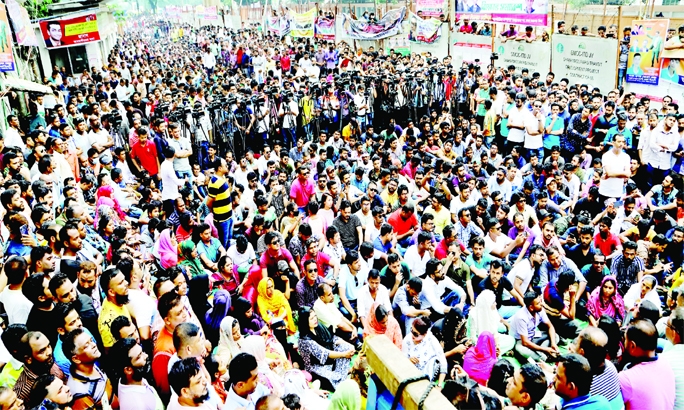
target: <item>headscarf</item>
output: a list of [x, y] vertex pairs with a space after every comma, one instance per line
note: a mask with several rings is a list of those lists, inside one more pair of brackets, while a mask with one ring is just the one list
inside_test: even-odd
[[242, 338], [236, 341], [233, 337], [232, 329], [233, 327], [233, 323], [237, 320], [230, 316], [226, 316], [220, 323], [219, 340], [218, 345], [216, 348], [215, 354], [219, 356], [228, 363], [238, 354], [242, 352], [240, 345]]
[[296, 394], [300, 399], [303, 408], [321, 410], [327, 410], [330, 404], [328, 400], [323, 398], [311, 389], [303, 372], [297, 369], [286, 371], [283, 377], [284, 381], [284, 394]]
[[178, 264], [178, 248], [171, 243], [171, 230], [167, 228], [161, 232], [159, 239], [155, 244], [152, 253], [160, 262], [162, 268], [167, 269]]
[[[662, 311], [661, 301], [657, 292], [657, 287], [658, 283], [656, 278], [651, 275], [646, 275], [642, 277], [641, 281], [631, 286], [624, 297], [624, 304], [627, 309], [630, 309], [637, 306], [642, 302], [646, 300], [650, 301], [657, 307], [659, 311]], [[648, 277], [654, 282], [653, 288], [642, 298], [641, 297], [641, 288], [642, 284]]]
[[311, 339], [327, 350], [334, 350], [335, 345], [334, 342], [334, 335], [332, 331], [332, 327], [326, 327], [319, 321], [314, 334], [309, 327], [309, 318], [313, 310], [307, 307], [300, 310], [299, 319], [300, 326], [299, 329], [299, 334], [301, 339]]
[[462, 311], [458, 308], [452, 308], [447, 314], [443, 323], [442, 337], [444, 344], [444, 350], [447, 351], [451, 350], [457, 346], [463, 344], [467, 341], [467, 325], [466, 327], [467, 320], [463, 315]]
[[282, 397], [284, 390], [284, 381], [271, 370], [266, 358], [266, 344], [264, 338], [261, 336], [247, 336], [242, 345], [242, 351], [245, 353], [249, 353], [255, 357], [258, 365], [259, 380], [271, 390], [272, 393]]
[[[285, 320], [287, 328], [292, 334], [296, 331], [291, 309], [288, 300], [281, 291], [274, 289], [271, 297], [267, 297], [267, 287], [269, 282], [274, 285], [273, 278], [268, 277], [261, 280], [258, 286], [258, 293], [257, 304], [261, 315], [266, 321], [270, 321], [274, 315], [277, 316], [281, 309], [285, 309], [286, 313], [286, 320]], [[270, 310], [271, 314], [268, 313]]]
[[401, 351], [402, 345], [402, 333], [399, 324], [395, 318], [388, 312], [388, 320], [385, 326], [381, 325], [378, 321], [375, 313], [380, 303], [376, 301], [372, 306], [368, 317], [367, 324], [364, 328], [364, 336], [367, 337], [385, 334]]
[[[619, 294], [617, 288], [617, 281], [615, 276], [605, 276], [598, 287], [593, 290], [588, 298], [586, 307], [588, 311], [594, 318], [599, 319], [601, 316], [606, 315], [619, 321], [623, 320], [625, 317], [625, 307], [623, 299]], [[608, 302], [604, 305], [602, 294], [602, 287], [607, 281], [611, 281], [615, 287], [614, 294], [609, 298]]]
[[329, 410], [361, 410], [361, 393], [358, 385], [354, 380], [348, 379], [339, 384], [332, 396], [330, 402]]
[[213, 306], [205, 315], [205, 319], [207, 326], [213, 330], [217, 330], [218, 331], [223, 320], [226, 316], [231, 307], [231, 301], [230, 292], [223, 290], [217, 290], [213, 296]]
[[96, 208], [103, 204], [110, 206], [116, 211], [116, 213], [121, 220], [125, 220], [126, 215], [121, 208], [119, 202], [113, 197], [114, 191], [112, 187], [108, 185], [104, 185], [98, 189], [96, 195], [97, 199]]
[[496, 301], [496, 295], [490, 290], [483, 290], [476, 299], [476, 303], [470, 314], [469, 323], [468, 335], [473, 343], [477, 342], [481, 333], [485, 332], [489, 332], [492, 334], [497, 334], [497, 329], [501, 318], [497, 310], [492, 308]]
[[185, 267], [189, 277], [191, 279], [204, 274], [204, 269], [199, 258], [192, 256], [192, 252], [195, 248], [195, 243], [191, 239], [187, 239], [179, 244], [181, 254], [184, 259], [180, 263], [181, 266]]
[[496, 348], [496, 344], [494, 335], [488, 331], [484, 331], [479, 335], [477, 343], [475, 346], [467, 350], [464, 356], [464, 360], [463, 369], [470, 377], [481, 385], [486, 386], [493, 367], [497, 360]]

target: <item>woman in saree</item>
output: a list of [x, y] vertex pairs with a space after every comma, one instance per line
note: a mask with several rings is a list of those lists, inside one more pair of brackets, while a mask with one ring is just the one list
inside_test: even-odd
[[174, 266], [178, 265], [178, 244], [175, 235], [171, 230], [167, 228], [161, 232], [158, 242], [156, 242], [152, 252], [163, 269], [168, 269]]
[[588, 298], [586, 305], [590, 324], [593, 326], [598, 326], [599, 321], [604, 314], [612, 318], [620, 325], [623, 321], [626, 315], [624, 302], [617, 290], [617, 282], [615, 276], [605, 276], [602, 281], [600, 286], [594, 289]]
[[251, 354], [256, 358], [258, 366], [258, 381], [268, 388], [275, 395], [282, 396], [284, 392], [284, 381], [273, 369], [280, 369], [280, 373], [283, 373], [282, 368], [282, 363], [278, 360], [273, 360], [268, 358], [266, 352], [266, 344], [263, 337], [259, 336], [247, 336], [242, 345], [242, 351]]
[[275, 289], [275, 285], [273, 279], [269, 277], [261, 280], [258, 286], [258, 291], [257, 304], [260, 315], [266, 322], [272, 325], [282, 320], [289, 334], [294, 334], [296, 330], [294, 321], [288, 299], [285, 296], [281, 291]]
[[468, 349], [464, 356], [464, 360], [463, 369], [470, 377], [481, 385], [486, 386], [490, 376], [492, 369], [497, 361], [497, 348], [494, 334], [488, 331], [485, 331], [480, 334], [476, 345]]
[[377, 335], [386, 335], [400, 350], [402, 347], [402, 335], [399, 323], [397, 321], [382, 304], [376, 302], [372, 305], [364, 331], [364, 337], [367, 339]]

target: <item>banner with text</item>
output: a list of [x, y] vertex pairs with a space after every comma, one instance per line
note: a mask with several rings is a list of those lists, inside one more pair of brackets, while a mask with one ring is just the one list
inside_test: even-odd
[[409, 56], [411, 52], [411, 45], [409, 42], [407, 37], [403, 36], [394, 36], [385, 40], [385, 51], [388, 56], [391, 52], [398, 53], [404, 56]]
[[276, 16], [276, 17], [271, 16], [266, 18], [266, 27], [268, 31], [270, 31], [279, 37], [286, 36], [290, 31], [290, 23], [288, 19], [284, 17], [280, 17]]
[[0, 72], [4, 72], [15, 71], [15, 65], [13, 53], [13, 41], [8, 18], [5, 7], [0, 7], [0, 24], [3, 28], [0, 32]]
[[41, 33], [44, 39], [47, 48], [66, 47], [100, 40], [98, 28], [97, 18], [95, 14], [92, 14], [68, 19], [63, 19], [43, 21], [40, 22]]
[[165, 8], [167, 16], [174, 18], [180, 17], [182, 11], [180, 7], [178, 6], [167, 5]]
[[462, 62], [477, 64], [485, 68], [489, 63], [492, 51], [491, 42], [491, 37], [474, 35], [462, 33], [453, 33], [451, 36], [451, 55], [454, 60], [453, 66], [455, 70], [460, 67]]
[[415, 0], [416, 12], [423, 17], [432, 17], [439, 18], [440, 16], [445, 14], [445, 11], [449, 4], [443, 0]]
[[7, 0], [7, 9], [16, 35], [17, 43], [24, 46], [38, 46], [39, 44], [35, 32], [32, 28], [28, 11], [15, 0]]
[[315, 38], [326, 40], [335, 40], [335, 19], [328, 19], [323, 17], [319, 17], [316, 21], [315, 26]]
[[465, 19], [481, 21], [487, 21], [510, 24], [518, 24], [536, 26], [547, 26], [548, 12], [548, 0], [456, 0], [456, 20]]
[[626, 81], [629, 82], [654, 85], [658, 84], [660, 73], [661, 55], [663, 51], [669, 24], [669, 19], [655, 19], [653, 20], [634, 20], [631, 33], [628, 58], [628, 67], [626, 73]]
[[503, 42], [497, 37], [495, 41], [495, 50], [500, 57], [494, 62], [496, 67], [501, 67], [506, 68], [510, 65], [514, 65], [517, 68], [527, 68], [530, 73], [537, 72], [544, 76], [551, 66], [551, 56], [550, 43], [546, 42], [536, 41], [529, 43], [522, 41], [510, 41]]
[[347, 37], [359, 40], [378, 40], [393, 36], [401, 32], [401, 23], [404, 19], [406, 14], [406, 6], [399, 9], [393, 9], [389, 11], [377, 22], [371, 23], [364, 20], [356, 20], [347, 14], [343, 14], [343, 26]]
[[313, 8], [306, 12], [300, 14], [296, 13], [292, 13], [291, 26], [290, 36], [294, 37], [309, 38], [314, 37], [314, 25], [316, 18], [317, 8]]
[[552, 49], [552, 70], [558, 78], [568, 78], [571, 84], [581, 83], [588, 84], [600, 88], [602, 92], [606, 93], [615, 86], [617, 70], [616, 64], [618, 53], [617, 40], [597, 37], [586, 37], [555, 34], [553, 38]]
[[433, 18], [423, 19], [413, 13], [409, 13], [409, 24], [408, 37], [411, 42], [434, 43], [441, 37], [441, 30], [442, 22], [438, 19]]

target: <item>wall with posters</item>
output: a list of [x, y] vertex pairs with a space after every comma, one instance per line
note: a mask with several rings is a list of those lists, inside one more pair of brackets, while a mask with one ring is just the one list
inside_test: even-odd
[[571, 84], [582, 83], [598, 87], [604, 94], [615, 87], [617, 69], [616, 65], [618, 54], [617, 40], [594, 37], [587, 37], [564, 35], [554, 35], [552, 41], [552, 70], [555, 74], [557, 79], [568, 78]]
[[627, 82], [657, 85], [660, 78], [660, 61], [667, 35], [669, 19], [656, 19], [654, 20], [633, 20], [629, 49], [626, 77]]
[[516, 24], [536, 26], [547, 26], [548, 14], [548, 0], [455, 0], [456, 21], [461, 18], [480, 21], [489, 21], [508, 24]]
[[531, 73], [538, 72], [544, 77], [551, 67], [551, 55], [550, 44], [545, 42], [537, 41], [530, 43], [523, 41], [509, 41], [503, 42], [497, 37], [495, 41], [494, 51], [499, 55], [498, 60], [495, 60], [495, 66], [506, 68], [510, 65], [522, 68], [528, 68]]
[[97, 14], [89, 14], [77, 17], [46, 20], [39, 22], [44, 45], [48, 48], [65, 47], [92, 42], [100, 40], [100, 35], [98, 27]]

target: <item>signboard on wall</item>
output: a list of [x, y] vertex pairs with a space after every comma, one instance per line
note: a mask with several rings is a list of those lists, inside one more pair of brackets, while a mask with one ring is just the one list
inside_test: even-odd
[[416, 8], [416, 12], [423, 17], [433, 17], [438, 18], [445, 13], [446, 8], [448, 3], [443, 0], [416, 0], [415, 3]]
[[481, 21], [488, 21], [509, 24], [517, 24], [535, 26], [547, 26], [548, 12], [548, 0], [455, 0], [456, 6], [456, 20], [465, 19]]
[[18, 45], [31, 46], [38, 46], [38, 41], [34, 31], [31, 26], [30, 18], [26, 9], [19, 4], [16, 0], [7, 0], [7, 9], [14, 28], [14, 29]]
[[657, 85], [660, 77], [661, 58], [665, 42], [669, 24], [669, 19], [655, 19], [653, 20], [634, 20], [631, 31], [626, 77], [627, 82]]
[[513, 64], [517, 69], [522, 68], [527, 68], [532, 73], [537, 72], [543, 75], [550, 69], [551, 63], [551, 44], [547, 42], [536, 41], [529, 43], [522, 41], [514, 41], [510, 40], [503, 43], [498, 37], [495, 41], [495, 50], [500, 57], [494, 63], [497, 68], [500, 67], [506, 68]]
[[100, 36], [98, 28], [97, 16], [93, 14], [67, 19], [48, 20], [40, 22], [40, 29], [47, 48], [65, 47], [98, 41], [100, 40]]
[[13, 53], [13, 44], [10, 26], [9, 27], [9, 22], [5, 7], [0, 7], [0, 72], [15, 71], [15, 65]]
[[460, 33], [454, 33], [451, 37], [451, 51], [450, 55], [457, 61], [469, 63], [476, 63], [476, 59], [478, 64], [485, 67], [489, 64], [492, 51], [491, 42], [491, 37]]
[[602, 92], [606, 93], [615, 86], [617, 71], [616, 63], [619, 49], [616, 39], [606, 39], [598, 37], [589, 37], [555, 34], [553, 38], [552, 47], [552, 70], [558, 78], [568, 78], [571, 85], [578, 83], [588, 84], [600, 88]]

